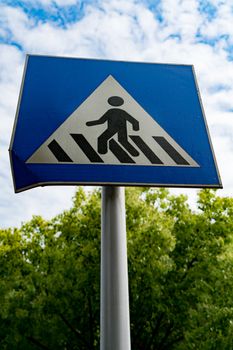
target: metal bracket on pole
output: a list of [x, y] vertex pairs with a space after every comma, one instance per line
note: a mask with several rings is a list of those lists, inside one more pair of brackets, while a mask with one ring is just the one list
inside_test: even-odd
[[102, 217], [101, 240], [101, 320], [100, 324], [101, 338], [100, 350], [131, 350], [130, 333], [129, 304], [128, 279], [127, 248], [126, 231], [125, 206], [125, 195], [124, 188], [120, 187], [109, 187], [107, 186], [102, 188]]

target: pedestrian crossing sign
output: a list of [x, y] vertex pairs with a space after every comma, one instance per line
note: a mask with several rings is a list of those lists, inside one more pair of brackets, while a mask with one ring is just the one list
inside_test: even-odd
[[16, 193], [36, 186], [59, 184], [157, 186], [196, 187], [222, 187], [217, 168], [192, 66], [112, 61], [39, 56], [27, 56], [24, 76], [10, 149], [10, 155], [15, 188]]

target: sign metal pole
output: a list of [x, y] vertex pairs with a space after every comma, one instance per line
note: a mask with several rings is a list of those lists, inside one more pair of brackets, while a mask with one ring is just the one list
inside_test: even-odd
[[101, 324], [101, 333], [100, 350], [131, 350], [130, 335], [129, 301], [128, 282], [127, 247], [126, 232], [125, 205], [125, 193], [123, 187], [106, 186], [102, 188], [102, 200], [101, 245]]

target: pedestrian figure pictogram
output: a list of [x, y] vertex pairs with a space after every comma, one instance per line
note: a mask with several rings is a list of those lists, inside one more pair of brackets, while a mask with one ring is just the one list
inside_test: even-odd
[[[139, 123], [137, 120], [124, 110], [120, 108], [110, 108], [99, 120], [89, 121], [85, 124], [88, 126], [95, 126], [107, 122], [107, 128], [98, 138], [98, 152], [101, 154], [106, 154], [108, 151], [108, 141], [117, 133], [119, 143], [133, 156], [138, 156], [139, 152], [128, 142], [127, 125], [127, 121], [131, 123], [134, 131], [139, 131]], [[116, 107], [122, 106], [124, 104], [124, 100], [119, 96], [111, 96], [108, 100], [108, 102], [111, 106]]]

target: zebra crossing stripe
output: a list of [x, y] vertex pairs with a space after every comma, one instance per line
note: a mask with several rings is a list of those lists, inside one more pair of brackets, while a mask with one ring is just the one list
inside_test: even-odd
[[155, 154], [143, 140], [140, 136], [136, 135], [130, 135], [130, 137], [132, 140], [138, 147], [147, 158], [152, 164], [163, 164], [163, 163]]
[[48, 147], [55, 157], [59, 162], [73, 162], [72, 160], [63, 149], [57, 142], [58, 141], [54, 140], [49, 143]]
[[132, 164], [136, 163], [134, 161], [123, 149], [114, 139], [111, 139], [109, 142], [109, 148], [111, 151], [121, 163], [125, 163], [125, 164], [129, 163]]
[[190, 165], [181, 155], [181, 154], [177, 152], [177, 151], [164, 137], [158, 136], [153, 136], [153, 138], [164, 150], [175, 162], [176, 164], [181, 165]]
[[[93, 163], [104, 163], [103, 159], [99, 155], [93, 148], [90, 144], [82, 134], [70, 134], [73, 139], [83, 152], [89, 160]], [[166, 153], [174, 160], [177, 165], [191, 165], [181, 155], [164, 137], [158, 136], [153, 136], [153, 138]], [[152, 164], [164, 164], [151, 149], [143, 140], [140, 136], [136, 135], [129, 135], [130, 138], [146, 157]], [[112, 138], [109, 142], [109, 149], [119, 161], [120, 163], [125, 164], [135, 164], [135, 162], [125, 150]], [[74, 162], [54, 138], [48, 145], [48, 147], [59, 163], [60, 162], [67, 162], [71, 163]]]
[[83, 152], [91, 162], [98, 163], [103, 163], [103, 161], [86, 139], [82, 134], [70, 134], [74, 140], [81, 149]]

